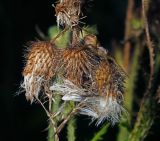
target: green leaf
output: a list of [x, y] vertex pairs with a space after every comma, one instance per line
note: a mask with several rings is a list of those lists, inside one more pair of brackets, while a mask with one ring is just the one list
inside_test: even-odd
[[[55, 40], [55, 43], [58, 48], [66, 48], [68, 44], [69, 38], [70, 38], [69, 33], [67, 30], [66, 32], [65, 32]], [[57, 35], [61, 33], [62, 30], [59, 28], [56, 27], [58, 26], [51, 26], [48, 31], [48, 35], [50, 39], [54, 39]]]
[[107, 133], [109, 125], [110, 124], [107, 124], [103, 126], [94, 136], [91, 140], [92, 141], [102, 141], [103, 140], [103, 136]]
[[89, 26], [83, 27], [82, 32], [82, 34], [80, 36], [81, 39], [85, 36], [89, 34], [94, 34], [94, 35], [98, 34], [97, 27], [96, 25], [92, 25], [94, 26]]

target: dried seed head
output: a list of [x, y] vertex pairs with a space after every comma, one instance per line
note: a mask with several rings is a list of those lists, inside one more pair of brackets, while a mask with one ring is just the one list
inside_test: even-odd
[[56, 4], [55, 11], [56, 11], [57, 23], [58, 27], [60, 25], [64, 26], [63, 25], [67, 26], [72, 27], [76, 25], [78, 25], [79, 22], [80, 8], [81, 3], [80, 0], [62, 0], [64, 1], [60, 1], [58, 2], [60, 3]]
[[56, 91], [61, 91], [64, 96], [61, 98], [66, 101], [70, 100], [83, 103], [83, 107], [79, 109], [79, 113], [92, 117], [92, 121], [97, 120], [97, 126], [101, 123], [106, 119], [113, 124], [119, 121], [120, 118], [123, 111], [125, 111], [122, 105], [123, 98], [124, 88], [125, 73], [112, 58], [108, 56], [104, 57], [104, 54], [100, 56], [95, 52], [95, 48], [91, 48], [87, 46], [83, 48], [69, 48], [65, 50], [63, 54], [64, 62], [64, 83], [59, 84], [55, 83], [50, 88], [51, 90]]
[[60, 3], [58, 4], [57, 4], [55, 8], [57, 20], [57, 24], [58, 26], [63, 25], [61, 26], [66, 25], [71, 25], [71, 23], [69, 19], [69, 17], [66, 11], [67, 11], [67, 8], [65, 3]]
[[34, 70], [34, 73], [38, 76], [42, 76], [46, 79], [48, 79], [52, 77], [53, 75], [53, 69], [54, 71], [52, 64], [54, 56], [54, 50], [53, 45], [48, 42], [45, 42], [39, 41], [37, 42], [33, 42], [30, 46], [29, 52], [27, 56], [27, 63], [23, 71], [23, 75], [26, 76], [24, 75], [31, 74]]
[[22, 86], [25, 89], [26, 93], [26, 98], [32, 102], [34, 98], [35, 97], [33, 96], [38, 97], [39, 91], [40, 93], [41, 86], [52, 78], [55, 72], [55, 69], [53, 63], [55, 58], [54, 55], [55, 54], [54, 50], [53, 45], [48, 42], [40, 41], [36, 41], [38, 42], [34, 42], [30, 45], [30, 49], [26, 59], [27, 59], [26, 65], [23, 71], [24, 80]]
[[97, 119], [97, 123], [96, 124], [98, 125], [106, 119], [112, 123], [113, 125], [117, 122], [118, 122], [120, 118], [123, 111], [125, 111], [123, 107], [122, 107], [124, 88], [125, 74], [123, 70], [116, 64], [114, 60], [109, 57], [108, 59], [106, 56], [106, 59], [101, 61], [99, 65], [93, 74], [94, 74], [92, 84], [92, 91], [97, 90], [98, 96], [86, 99], [85, 104], [86, 102], [86, 107], [82, 109], [82, 114], [85, 114], [90, 116], [94, 119], [91, 120]]
[[106, 59], [102, 61], [101, 61], [99, 65], [95, 71], [93, 78], [93, 83], [92, 87], [98, 89], [98, 94], [99, 96], [91, 98], [88, 98], [85, 103], [86, 103], [86, 107], [82, 109], [82, 114], [84, 114], [92, 117], [92, 120], [98, 119], [96, 124], [98, 125], [106, 119], [112, 123], [113, 125], [117, 122], [118, 122], [121, 116], [122, 112], [126, 111], [123, 109], [122, 104], [123, 100], [124, 86], [125, 74], [123, 70], [117, 65], [113, 59], [109, 58], [106, 57]]
[[99, 90], [99, 95], [107, 95], [111, 94], [116, 97], [116, 93], [123, 93], [124, 91], [124, 84], [125, 78], [126, 76], [124, 72], [121, 68], [113, 59], [114, 58], [106, 57], [104, 61], [103, 59], [99, 64], [99, 65], [93, 74], [93, 87], [97, 87], [95, 88]]
[[99, 62], [100, 58], [95, 54], [94, 53], [90, 48], [86, 47], [73, 47], [71, 48], [67, 48], [63, 53], [63, 72], [64, 78], [70, 81], [76, 85], [79, 86], [84, 86], [86, 80], [91, 79], [91, 74], [94, 69]]

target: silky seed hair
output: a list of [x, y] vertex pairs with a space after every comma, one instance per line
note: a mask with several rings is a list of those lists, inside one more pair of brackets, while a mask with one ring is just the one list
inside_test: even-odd
[[73, 101], [84, 104], [83, 105], [83, 107], [79, 108], [78, 113], [81, 114], [91, 117], [91, 122], [95, 121], [96, 119], [96, 124], [97, 126], [102, 123], [105, 121], [103, 120], [107, 120], [113, 125], [118, 122], [119, 122], [121, 116], [125, 111], [125, 110], [122, 105], [121, 100], [122, 102], [122, 97], [120, 94], [121, 98], [119, 99], [118, 97], [118, 99], [112, 96], [113, 95], [106, 96], [102, 96], [98, 95], [94, 92], [90, 91], [87, 89], [80, 88], [75, 85], [71, 82], [67, 80], [64, 80], [64, 83], [58, 84], [59, 83], [54, 83], [50, 88], [50, 90], [61, 92], [63, 95], [62, 100], [67, 101]]

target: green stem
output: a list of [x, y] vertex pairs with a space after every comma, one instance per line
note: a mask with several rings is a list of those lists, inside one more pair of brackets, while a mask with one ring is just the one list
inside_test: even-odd
[[126, 120], [122, 119], [120, 124], [119, 125], [119, 133], [117, 137], [117, 141], [122, 141], [126, 140], [129, 135], [129, 130], [131, 123], [132, 116], [131, 112], [132, 110], [133, 98], [135, 86], [137, 78], [138, 68], [139, 70], [139, 65], [138, 63], [139, 59], [140, 49], [138, 45], [137, 45], [134, 52], [132, 63], [130, 71], [129, 78], [127, 79], [126, 86], [125, 99], [124, 104], [126, 108], [129, 113]]
[[[127, 141], [143, 141], [144, 139], [147, 135], [153, 123], [155, 116], [154, 107], [155, 109], [155, 101], [153, 97], [149, 96], [150, 97], [145, 97], [142, 102], [139, 113], [138, 112], [137, 120], [133, 129]], [[151, 92], [150, 94], [152, 94]]]
[[[48, 140], [46, 141], [58, 141], [58, 135], [54, 134], [56, 133], [57, 126], [57, 122], [59, 121], [58, 117], [55, 117], [53, 121], [54, 121], [54, 124], [51, 120], [49, 124], [48, 135]], [[58, 111], [60, 105], [61, 97], [58, 95], [56, 95], [54, 99], [55, 99], [55, 102], [52, 102], [52, 105], [51, 112], [54, 113]]]
[[92, 141], [102, 141], [103, 140], [103, 136], [107, 133], [109, 126], [109, 124], [105, 124], [94, 136], [91, 140]]
[[67, 130], [67, 137], [68, 141], [75, 141], [76, 139], [75, 133], [76, 121], [74, 118], [71, 118], [68, 123]]
[[[153, 80], [151, 84], [152, 87], [149, 89], [147, 91], [142, 101], [139, 112], [137, 116], [137, 120], [133, 129], [127, 141], [143, 141], [148, 134], [149, 130], [151, 127], [154, 121], [156, 114], [156, 106], [155, 95], [155, 91], [154, 89], [156, 84]], [[160, 59], [159, 54], [156, 54], [154, 75], [154, 79], [157, 79], [159, 75], [158, 70], [159, 72], [160, 64]]]

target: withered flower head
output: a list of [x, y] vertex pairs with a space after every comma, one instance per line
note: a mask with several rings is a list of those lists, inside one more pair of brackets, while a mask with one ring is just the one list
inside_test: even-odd
[[123, 107], [122, 106], [123, 97], [124, 89], [125, 74], [121, 68], [117, 65], [113, 59], [105, 57], [107, 58], [99, 63], [99, 65], [93, 74], [92, 89], [93, 93], [96, 89], [98, 96], [93, 97], [86, 100], [87, 105], [82, 111], [83, 114], [86, 114], [92, 117], [94, 118], [92, 119], [98, 119], [97, 121], [97, 125], [98, 125], [106, 119], [110, 121], [113, 125], [114, 124], [119, 121], [120, 118], [123, 111], [125, 111]]
[[61, 2], [60, 0], [58, 4], [57, 2], [55, 9], [57, 19], [57, 23], [58, 27], [60, 25], [64, 26], [63, 25], [67, 26], [72, 27], [76, 25], [78, 25], [79, 21], [80, 9], [80, 4], [81, 4], [80, 0], [61, 0]]
[[77, 47], [67, 48], [63, 53], [63, 74], [64, 78], [70, 81], [76, 85], [81, 87], [85, 85], [86, 80], [89, 80], [91, 76], [90, 75], [96, 66], [98, 65], [100, 57], [93, 52], [89, 47], [85, 46], [80, 46], [82, 47]]
[[25, 89], [26, 93], [26, 98], [32, 102], [34, 98], [34, 97], [38, 97], [38, 95], [42, 86], [43, 85], [52, 78], [55, 72], [55, 68], [54, 64], [55, 54], [54, 47], [50, 42], [44, 41], [36, 41], [38, 42], [33, 42], [29, 47], [29, 52], [26, 57], [26, 65], [23, 71], [24, 80], [22, 86]]
[[68, 48], [64, 51], [63, 55], [64, 61], [63, 60], [64, 66], [64, 74], [63, 72], [64, 79], [64, 83], [59, 84], [55, 83], [49, 88], [54, 91], [58, 91], [62, 92], [64, 96], [61, 99], [66, 100], [77, 101], [83, 103], [83, 107], [78, 111], [82, 114], [86, 115], [91, 116], [93, 120], [97, 119], [97, 126], [106, 119], [110, 121], [114, 124], [119, 121], [121, 114], [124, 110], [122, 106], [123, 95], [124, 91], [124, 87], [125, 73], [114, 60], [114, 59], [108, 56], [104, 57], [105, 51], [102, 56], [96, 52], [95, 48], [91, 48], [86, 46], [85, 47], [75, 48]]

